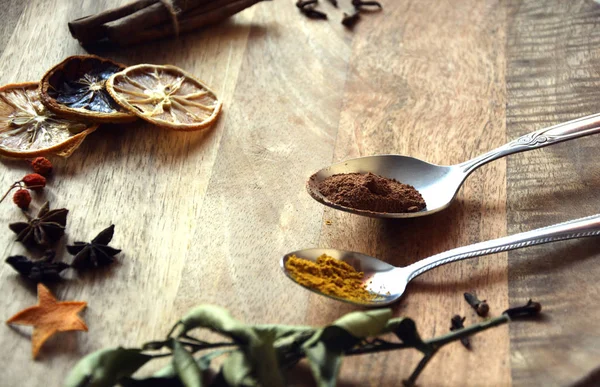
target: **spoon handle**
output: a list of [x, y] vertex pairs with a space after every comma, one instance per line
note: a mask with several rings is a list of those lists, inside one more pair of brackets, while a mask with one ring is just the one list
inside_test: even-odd
[[460, 260], [506, 251], [552, 242], [577, 238], [587, 237], [600, 235], [600, 214], [569, 221], [525, 232], [488, 241], [481, 242], [470, 245], [457, 248], [429, 257], [403, 268], [409, 272], [408, 277], [408, 281], [425, 272], [438, 266]]
[[497, 159], [511, 154], [530, 150], [552, 145], [556, 143], [597, 133], [600, 133], [600, 113], [599, 113], [541, 129], [522, 136], [500, 147], [458, 165], [463, 171], [467, 175], [480, 166]]

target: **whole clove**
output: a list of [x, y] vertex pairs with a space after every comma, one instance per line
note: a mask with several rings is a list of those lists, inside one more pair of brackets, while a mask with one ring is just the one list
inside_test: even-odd
[[464, 297], [467, 302], [476, 312], [479, 316], [484, 317], [488, 314], [489, 310], [489, 306], [486, 300], [479, 300], [475, 294], [471, 293], [465, 292]]
[[[452, 317], [450, 331], [452, 331], [459, 330], [464, 328], [464, 322], [466, 318], [467, 317], [462, 317], [458, 315], [456, 315]], [[464, 347], [470, 350], [471, 346], [469, 337], [464, 337], [460, 339], [461, 342]]]
[[354, 27], [354, 26], [358, 21], [360, 19], [360, 15], [359, 11], [357, 11], [352, 14], [350, 14], [344, 13], [344, 16], [341, 22], [345, 27], [350, 28]]
[[329, 17], [326, 16], [328, 15], [323, 12], [312, 9], [306, 9], [301, 12], [310, 19], [320, 19], [325, 20]]
[[296, 7], [300, 9], [301, 10], [311, 5], [316, 4], [317, 4], [318, 0], [298, 0], [296, 3]]
[[307, 17], [313, 19], [323, 19], [323, 20], [327, 19], [327, 15], [323, 12], [314, 9], [314, 6], [317, 4], [318, 0], [298, 0], [296, 3], [297, 8]]
[[510, 308], [504, 311], [502, 314], [506, 315], [511, 318], [528, 317], [535, 316], [540, 313], [542, 308], [539, 302], [533, 302], [530, 298], [526, 305], [518, 307]]
[[381, 10], [383, 9], [382, 5], [377, 1], [370, 1], [356, 0], [352, 0], [352, 5], [358, 10], [363, 10], [363, 7], [367, 7], [367, 11], [370, 8], [375, 7]]

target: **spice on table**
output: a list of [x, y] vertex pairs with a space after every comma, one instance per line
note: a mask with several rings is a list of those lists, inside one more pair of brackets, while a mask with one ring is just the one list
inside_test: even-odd
[[323, 19], [323, 20], [327, 19], [327, 15], [323, 12], [316, 10], [315, 7], [318, 1], [316, 0], [299, 0], [296, 2], [296, 6], [300, 11], [302, 13], [309, 18], [314, 19]]
[[13, 197], [13, 201], [17, 206], [23, 210], [27, 210], [32, 200], [32, 198], [30, 192], [26, 189], [19, 189], [14, 193]]
[[288, 271], [293, 277], [297, 283], [303, 286], [317, 290], [323, 293], [341, 298], [357, 301], [368, 301], [377, 297], [377, 295], [367, 290], [363, 283], [364, 273], [358, 271], [346, 262], [339, 260], [323, 254], [317, 258], [316, 262], [301, 258], [294, 255], [290, 256], [286, 262], [285, 266]]
[[100, 123], [119, 123], [136, 121], [137, 117], [120, 106], [113, 100], [106, 89], [106, 80], [112, 75], [125, 69], [126, 66], [108, 59], [92, 55], [77, 55], [68, 57], [45, 73], [40, 82], [40, 99], [46, 108], [60, 116]]
[[364, 7], [373, 7], [377, 8], [381, 11], [383, 9], [382, 5], [377, 1], [372, 1], [356, 0], [352, 0], [352, 5], [357, 9], [361, 9]]
[[160, 127], [181, 131], [190, 131], [203, 129], [208, 127], [216, 121], [222, 108], [222, 103], [211, 89], [201, 81], [182, 69], [171, 65], [140, 64], [135, 66], [131, 66], [120, 72], [113, 75], [107, 80], [106, 87], [109, 94], [118, 104], [140, 118]]
[[51, 174], [52, 170], [53, 167], [51, 161], [44, 157], [36, 157], [35, 159], [31, 161], [31, 166], [34, 172], [46, 177]]
[[317, 184], [317, 190], [330, 201], [336, 204], [351, 208], [375, 212], [396, 213], [416, 212], [425, 208], [426, 204], [420, 193], [412, 186], [401, 183], [396, 180], [371, 173], [350, 173], [346, 174], [336, 174], [325, 179]]
[[38, 91], [39, 85], [37, 81], [18, 84], [11, 84], [0, 87], [0, 155], [15, 158], [25, 159], [52, 154], [67, 157], [75, 151], [87, 136], [97, 128], [99, 124], [93, 124], [68, 118], [60, 117], [50, 111], [41, 103]]
[[83, 45], [100, 44], [123, 46], [170, 37], [176, 37], [184, 33], [197, 30], [222, 21], [237, 13], [263, 0], [136, 0], [125, 5], [71, 21], [68, 25], [71, 35]]
[[523, 306], [510, 308], [501, 313], [508, 316], [511, 318], [524, 317], [528, 317], [537, 316], [540, 312], [542, 308], [540, 303], [532, 301], [533, 300], [529, 299], [527, 304]]
[[11, 185], [6, 193], [0, 199], [0, 203], [4, 200], [13, 189], [19, 188], [13, 196], [13, 202], [22, 209], [27, 210], [31, 201], [31, 196], [27, 189], [38, 191], [42, 190], [46, 184], [46, 179], [42, 176], [36, 173], [32, 173], [25, 176], [20, 180], [16, 182]]
[[352, 28], [357, 23], [360, 18], [360, 13], [361, 12], [357, 11], [355, 13], [349, 14], [345, 13], [341, 22], [344, 26], [348, 28]]
[[486, 300], [479, 300], [475, 294], [471, 293], [465, 292], [464, 297], [467, 302], [476, 312], [479, 316], [484, 317], [486, 316], [489, 311], [489, 305], [488, 305]]
[[41, 260], [33, 260], [21, 255], [10, 256], [6, 259], [6, 263], [13, 267], [16, 271], [24, 277], [36, 283], [43, 282], [49, 282], [58, 281], [63, 279], [60, 275], [61, 272], [70, 267], [71, 266], [63, 262], [54, 262], [55, 254], [53, 250], [47, 250]]
[[7, 320], [7, 324], [23, 325], [34, 326], [32, 337], [32, 355], [34, 359], [37, 357], [42, 346], [51, 336], [58, 332], [71, 331], [87, 331], [88, 329], [84, 321], [77, 314], [87, 306], [87, 302], [73, 301], [68, 301], [62, 302], [57, 300], [43, 284], [39, 283], [37, 288], [38, 294], [38, 305], [27, 308], [19, 312]]
[[49, 208], [49, 204], [47, 201], [39, 211], [36, 218], [34, 218], [26, 212], [22, 212], [27, 218], [28, 222], [18, 222], [9, 224], [9, 228], [17, 234], [17, 241], [21, 242], [26, 245], [36, 245], [47, 246], [57, 241], [63, 236], [66, 225], [68, 210], [64, 208], [51, 210]]
[[[464, 322], [466, 318], [467, 317], [462, 317], [458, 315], [456, 315], [452, 317], [450, 331], [452, 331], [459, 330], [464, 328]], [[470, 350], [471, 348], [469, 337], [464, 337], [460, 339], [461, 342], [464, 347]]]
[[77, 269], [85, 269], [110, 265], [115, 260], [114, 255], [120, 253], [121, 249], [116, 249], [108, 245], [112, 239], [114, 234], [114, 225], [112, 225], [101, 231], [90, 243], [82, 242], [76, 242], [72, 245], [67, 245], [67, 250], [70, 254], [75, 256], [71, 266]]
[[23, 177], [21, 181], [23, 182], [28, 189], [30, 189], [38, 191], [42, 189], [46, 186], [46, 178], [43, 176], [37, 173], [31, 173]]

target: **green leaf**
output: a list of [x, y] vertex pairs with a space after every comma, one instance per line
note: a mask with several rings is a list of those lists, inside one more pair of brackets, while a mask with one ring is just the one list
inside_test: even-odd
[[170, 363], [153, 374], [152, 376], [156, 378], [170, 378], [177, 377], [177, 374], [173, 365], [173, 362], [170, 362]]
[[184, 387], [177, 376], [172, 377], [166, 377], [164, 378], [152, 377], [140, 379], [128, 378], [121, 379], [119, 383], [120, 387]]
[[[182, 328], [180, 336], [195, 328], [207, 328], [230, 337], [238, 343], [245, 359], [244, 364], [249, 363], [250, 375], [254, 375], [260, 385], [275, 387], [283, 386], [283, 378], [280, 374], [274, 347], [274, 341], [278, 335], [286, 335], [293, 330], [289, 328], [278, 330], [269, 325], [258, 329], [245, 325], [234, 318], [226, 309], [211, 305], [203, 305], [193, 309], [179, 321]], [[241, 364], [240, 355], [235, 355], [233, 360], [226, 359], [232, 364]], [[240, 379], [237, 374], [231, 380], [243, 381], [247, 379]], [[246, 375], [247, 368], [242, 368], [242, 374]], [[231, 377], [232, 370], [227, 375]]]
[[233, 351], [224, 362], [221, 370], [225, 379], [229, 386], [234, 387], [248, 387], [259, 386], [258, 381], [253, 376], [252, 365], [245, 355], [240, 351]]
[[342, 360], [342, 352], [339, 350], [332, 350], [327, 347], [326, 343], [319, 341], [313, 345], [304, 349], [306, 355], [314, 378], [318, 387], [335, 387], [337, 378]]
[[337, 320], [331, 325], [324, 328], [319, 331], [305, 343], [304, 347], [307, 348], [314, 345], [319, 341], [325, 342], [330, 350], [336, 350], [343, 351], [351, 348], [361, 340], [365, 338], [379, 335], [385, 327], [392, 314], [391, 309], [381, 309], [364, 312], [352, 312], [343, 316]]
[[343, 316], [330, 325], [316, 332], [302, 347], [309, 361], [312, 373], [319, 387], [335, 386], [344, 351], [353, 347], [364, 338], [379, 335], [392, 315], [391, 309], [380, 309], [363, 312], [353, 312]]
[[215, 350], [207, 354], [200, 357], [196, 360], [196, 362], [201, 370], [204, 371], [208, 370], [210, 368], [210, 364], [212, 360], [224, 354], [233, 352], [235, 350], [229, 349], [224, 349], [220, 350]]
[[332, 325], [342, 328], [355, 337], [360, 339], [379, 335], [393, 315], [391, 309], [379, 309], [363, 312], [352, 312], [345, 315], [335, 321]]
[[316, 328], [309, 326], [278, 325], [276, 324], [259, 324], [252, 327], [259, 335], [266, 332], [272, 332], [273, 337], [275, 341], [292, 336], [299, 334], [312, 333], [316, 332]]
[[246, 353], [251, 360], [256, 377], [260, 385], [265, 386], [284, 387], [284, 379], [280, 372], [277, 358], [277, 354], [274, 345], [276, 338], [282, 334], [288, 334], [282, 329], [276, 329], [272, 326], [267, 328], [264, 327], [252, 328], [258, 340], [252, 341]]
[[143, 354], [140, 349], [127, 349], [119, 347], [100, 350], [88, 355], [79, 361], [76, 365], [70, 372], [65, 381], [64, 387], [110, 387], [115, 385], [120, 379], [131, 375], [153, 357]]
[[202, 305], [193, 309], [185, 316], [180, 320], [179, 324], [182, 325], [183, 329], [179, 336], [186, 333], [191, 330], [197, 328], [207, 328], [230, 337], [240, 343], [245, 344], [252, 340], [252, 331], [244, 324], [233, 318], [227, 310], [221, 307], [212, 305]]
[[193, 357], [177, 340], [173, 340], [173, 354], [172, 361], [174, 369], [185, 387], [202, 387], [202, 372]]

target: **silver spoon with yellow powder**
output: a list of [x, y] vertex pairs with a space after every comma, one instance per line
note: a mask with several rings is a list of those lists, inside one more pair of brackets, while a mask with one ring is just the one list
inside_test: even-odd
[[[280, 262], [283, 272], [295, 282], [319, 294], [342, 301], [363, 306], [378, 307], [388, 305], [398, 300], [403, 294], [408, 283], [419, 275], [438, 266], [460, 260], [552, 242], [600, 235], [600, 214], [591, 216], [517, 234], [453, 249], [424, 259], [405, 267], [396, 267], [365, 254], [334, 249], [326, 249], [314, 248], [295, 251], [285, 255]], [[359, 293], [347, 293], [347, 284], [342, 281], [346, 275], [342, 273], [337, 276], [329, 276], [330, 271], [324, 270], [325, 285], [339, 286], [340, 289], [330, 289], [312, 277], [323, 276], [322, 272], [316, 272], [313, 265], [295, 265], [291, 264], [298, 258], [317, 263], [318, 259], [324, 255], [343, 262], [363, 275], [358, 286], [367, 292], [368, 296], [364, 296]], [[302, 273], [308, 273], [311, 277], [302, 277]], [[352, 274], [348, 278], [353, 279]]]

